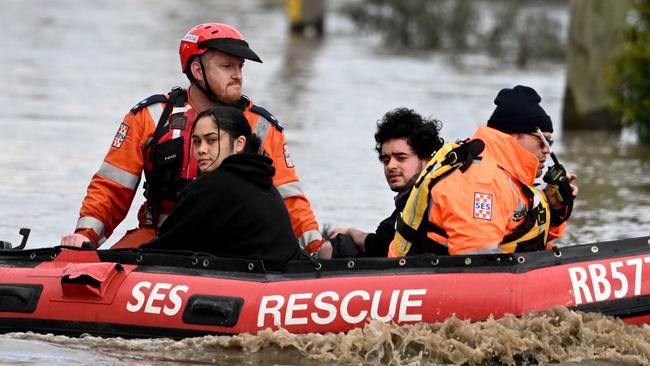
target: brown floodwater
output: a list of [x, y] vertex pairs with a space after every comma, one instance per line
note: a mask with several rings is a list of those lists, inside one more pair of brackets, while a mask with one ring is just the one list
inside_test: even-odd
[[81, 353], [85, 362], [91, 361], [97, 364], [116, 362], [141, 365], [165, 364], [276, 365], [356, 365], [376, 364], [397, 365], [528, 365], [532, 364], [589, 365], [648, 365], [650, 357], [650, 326], [630, 326], [617, 319], [596, 314], [571, 312], [561, 306], [539, 314], [532, 314], [519, 319], [511, 316], [479, 322], [464, 321], [453, 317], [440, 324], [418, 324], [399, 327], [374, 321], [362, 328], [343, 333], [310, 334], [296, 335], [283, 331], [262, 331], [255, 335], [245, 334], [233, 336], [210, 336], [180, 340], [160, 339], [125, 340], [118, 338], [98, 338], [89, 336], [80, 338], [24, 333], [14, 333], [0, 337], [0, 362], [4, 363], [8, 356], [20, 364], [28, 359], [17, 357], [15, 348], [30, 348], [44, 356], [53, 352], [68, 362]]
[[[374, 123], [388, 110], [404, 105], [443, 121], [446, 141], [467, 137], [491, 114], [497, 90], [518, 84], [531, 85], [541, 94], [543, 106], [559, 127], [565, 78], [563, 65], [541, 65], [525, 71], [477, 55], [454, 58], [428, 53], [393, 53], [383, 48], [377, 37], [360, 35], [332, 4], [327, 21], [328, 36], [322, 40], [289, 38], [281, 1], [241, 0], [162, 2], [153, 0], [96, 2], [76, 0], [3, 0], [0, 14], [1, 34], [0, 78], [7, 93], [0, 114], [0, 240], [19, 241], [18, 228], [32, 228], [29, 247], [51, 246], [73, 229], [88, 181], [99, 166], [123, 115], [139, 100], [186, 83], [180, 72], [177, 50], [180, 37], [193, 25], [206, 21], [220, 21], [236, 25], [265, 63], [246, 63], [244, 92], [276, 115], [284, 125], [292, 157], [319, 222], [371, 230], [392, 211], [392, 199], [374, 150]], [[374, 322], [345, 334], [292, 335], [283, 331], [174, 340], [162, 339], [126, 340], [13, 333], [0, 337], [0, 364], [15, 365], [157, 365], [161, 364], [336, 365], [386, 364], [399, 365], [492, 365], [511, 364], [650, 365], [650, 329], [646, 326], [630, 326], [612, 318], [557, 308], [541, 314], [472, 323], [452, 318], [440, 324], [399, 326]], [[558, 243], [563, 245], [650, 235], [650, 149], [637, 146], [628, 133], [558, 132], [557, 154], [568, 169], [578, 173], [581, 192], [567, 233]], [[136, 223], [135, 208], [106, 244], [111, 244]], [[139, 193], [134, 206], [143, 200]]]

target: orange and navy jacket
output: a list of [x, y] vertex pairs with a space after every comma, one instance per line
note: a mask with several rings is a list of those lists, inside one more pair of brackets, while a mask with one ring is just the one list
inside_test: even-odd
[[[526, 211], [524, 203], [528, 200], [516, 180], [528, 186], [533, 187], [539, 162], [535, 156], [526, 150], [511, 136], [486, 126], [480, 126], [471, 139], [480, 139], [486, 144], [480, 160], [474, 161], [464, 173], [457, 169], [436, 183], [430, 190], [428, 221], [445, 230], [446, 237], [435, 232], [427, 232], [430, 239], [447, 247], [449, 254], [501, 253], [499, 246], [507, 235], [513, 232], [522, 223], [514, 213]], [[551, 226], [548, 235], [548, 241], [560, 237], [566, 226], [566, 222], [556, 226]], [[401, 256], [405, 254], [400, 252], [398, 242], [394, 239], [389, 250], [389, 257]], [[477, 202], [490, 204], [476, 205]]]
[[[152, 166], [146, 161], [148, 154], [147, 145], [152, 139], [167, 100], [167, 95], [154, 95], [144, 100], [132, 108], [125, 116], [98, 171], [92, 178], [83, 201], [75, 232], [86, 236], [98, 244], [103, 243], [126, 216], [136, 193], [143, 169]], [[286, 143], [281, 125], [269, 112], [244, 97], [245, 105], [244, 114], [253, 130], [261, 139], [263, 153], [271, 158], [276, 172], [273, 181], [283, 198], [290, 214], [293, 229], [302, 247], [311, 253], [317, 252], [322, 244], [322, 238], [308, 199], [304, 194]], [[188, 122], [175, 137], [181, 136], [185, 139], [184, 143], [186, 156], [181, 174], [183, 179], [194, 179], [197, 173], [196, 164], [192, 153], [189, 132], [198, 112], [192, 107], [192, 103], [189, 99], [183, 110]], [[140, 209], [138, 217], [140, 227], [151, 226], [153, 221], [148, 209], [149, 205], [145, 202]], [[173, 204], [166, 202], [162, 206], [157, 222], [158, 228], [173, 208]], [[161, 141], [172, 137], [168, 136], [160, 139]]]

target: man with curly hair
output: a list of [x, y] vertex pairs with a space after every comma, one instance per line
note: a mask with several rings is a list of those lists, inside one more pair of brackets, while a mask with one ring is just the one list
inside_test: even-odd
[[424, 253], [447, 255], [514, 253], [553, 249], [552, 240], [561, 236], [564, 231], [579, 189], [574, 183], [577, 176], [560, 169], [544, 188], [536, 185], [535, 180], [542, 175], [548, 156], [551, 152], [552, 136], [554, 130], [552, 120], [540, 104], [542, 98], [532, 87], [517, 85], [513, 88], [501, 88], [494, 101], [496, 107], [486, 124], [479, 126], [471, 138], [457, 148], [450, 145], [443, 146], [426, 167], [428, 174], [418, 186], [414, 188], [402, 214], [397, 217], [397, 232], [389, 247], [388, 257], [399, 257]]
[[377, 130], [375, 134], [376, 150], [383, 165], [384, 174], [391, 190], [397, 193], [395, 197], [395, 209], [391, 215], [381, 222], [374, 233], [367, 233], [352, 227], [338, 227], [331, 230], [329, 234], [334, 257], [371, 256], [387, 256], [389, 245], [395, 233], [395, 219], [403, 209], [414, 182], [419, 174], [430, 158], [443, 144], [443, 139], [438, 135], [443, 123], [435, 119], [425, 118], [411, 109], [405, 108], [398, 108], [386, 113], [377, 123]]

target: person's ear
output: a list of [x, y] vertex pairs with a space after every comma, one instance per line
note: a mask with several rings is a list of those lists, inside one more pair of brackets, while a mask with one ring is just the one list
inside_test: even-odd
[[243, 152], [245, 148], [246, 143], [246, 139], [244, 136], [240, 136], [234, 140], [234, 150], [236, 154]]
[[194, 78], [199, 81], [203, 81], [203, 74], [201, 66], [197, 59], [195, 59], [191, 62], [190, 66], [190, 70]]

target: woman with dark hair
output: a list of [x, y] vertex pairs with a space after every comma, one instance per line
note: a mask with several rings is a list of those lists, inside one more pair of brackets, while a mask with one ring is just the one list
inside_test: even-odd
[[262, 259], [267, 269], [279, 269], [290, 260], [301, 258], [300, 248], [292, 229], [287, 209], [281, 196], [272, 183], [272, 178], [275, 172], [270, 158], [257, 154], [261, 141], [255, 136], [241, 111], [228, 106], [218, 106], [202, 112], [198, 115], [192, 133], [193, 153], [198, 164], [199, 177], [183, 190], [174, 209], [161, 227], [159, 237], [141, 247], [148, 248], [205, 252], [221, 257]]

